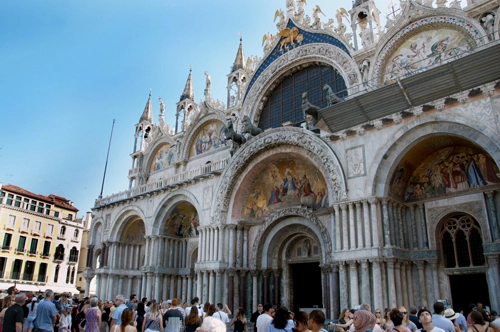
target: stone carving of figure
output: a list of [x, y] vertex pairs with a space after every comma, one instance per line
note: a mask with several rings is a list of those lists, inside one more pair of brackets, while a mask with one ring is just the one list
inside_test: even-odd
[[234, 95], [231, 95], [230, 98], [230, 105], [228, 106], [232, 107], [230, 106], [235, 106], [236, 104], [236, 99]]
[[231, 140], [233, 144], [232, 145], [232, 149], [230, 150], [231, 156], [238, 150], [240, 146], [246, 143], [246, 139], [243, 135], [239, 134], [235, 131], [235, 126], [233, 125], [233, 121], [231, 117], [226, 119], [226, 124], [227, 130], [225, 134], [226, 138], [226, 140]]
[[280, 19], [276, 25], [279, 32], [285, 28], [285, 17], [284, 13], [282, 9], [280, 9], [275, 12], [275, 16], [274, 20], [275, 22], [278, 17]]
[[266, 34], [264, 34], [262, 42], [262, 46], [264, 47], [264, 53], [269, 53], [267, 52], [271, 51], [272, 43], [273, 39], [273, 35], [269, 32]]
[[494, 17], [491, 13], [488, 14], [481, 18], [481, 24], [484, 29], [486, 32], [491, 42], [494, 38]]
[[206, 81], [205, 96], [208, 100], [210, 96], [211, 84], [211, 78], [209, 73], [207, 72], [209, 71], [205, 71], [204, 73], [206, 77]]
[[338, 103], [342, 101], [342, 99], [340, 98], [334, 93], [332, 88], [327, 84], [326, 83], [323, 88], [326, 92], [327, 107], [328, 106], [330, 106], [334, 104]]
[[248, 116], [244, 116], [241, 123], [242, 123], [243, 128], [242, 129], [242, 134], [244, 134], [246, 139], [248, 140], [255, 136], [256, 136], [263, 132], [264, 131], [260, 128], [256, 127], [255, 125], [251, 123], [250, 119]]
[[303, 243], [302, 249], [304, 258], [305, 257], [309, 257], [310, 256], [311, 244], [309, 240], [305, 240]]
[[164, 117], [165, 106], [163, 101], [162, 98], [159, 98], [160, 108], [159, 120], [160, 126], [163, 130], [165, 128], [165, 124]]
[[318, 130], [315, 126], [318, 121], [318, 113], [319, 107], [316, 106], [312, 104], [308, 101], [308, 95], [305, 91], [302, 95], [302, 104], [301, 106], [303, 111], [304, 119], [305, 120], [307, 129], [316, 133], [319, 133], [319, 128]]
[[341, 8], [337, 10], [336, 15], [337, 22], [338, 24], [336, 29], [335, 27], [335, 32], [342, 36], [343, 35], [345, 34], [347, 28], [346, 27], [343, 22], [343, 18], [344, 16], [347, 20], [347, 11], [343, 8]]
[[245, 68], [248, 73], [252, 73], [254, 70], [255, 57], [253, 56], [249, 56], [246, 63], [246, 67]]
[[369, 70], [370, 62], [368, 59], [364, 59], [360, 65], [360, 70], [362, 77], [362, 81], [364, 85], [366, 85], [368, 81], [368, 74]]
[[320, 5], [316, 5], [313, 11], [312, 18], [313, 16], [313, 20], [312, 27], [316, 29], [321, 29], [321, 23], [320, 19], [319, 14], [323, 14], [325, 17], [325, 15], [321, 10], [319, 6]]
[[304, 11], [304, 6], [306, 3], [307, 5], [306, 0], [299, 0], [298, 3], [298, 10], [296, 15], [295, 16], [295, 20], [300, 24], [302, 24], [304, 19], [305, 9]]
[[330, 31], [333, 31], [334, 27], [334, 21], [331, 17], [326, 24], [325, 22], [323, 25], [323, 29]]

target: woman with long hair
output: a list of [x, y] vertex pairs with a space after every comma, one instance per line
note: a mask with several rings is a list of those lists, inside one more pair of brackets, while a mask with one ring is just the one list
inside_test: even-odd
[[137, 305], [136, 316], [137, 314], [136, 322], [138, 327], [139, 325], [142, 329], [142, 326], [144, 321], [144, 317], [146, 312], [145, 310], [145, 306], [143, 302], [139, 302]]
[[390, 314], [391, 310], [387, 309], [385, 309], [384, 312], [384, 318], [385, 322], [383, 326], [382, 327], [386, 332], [390, 332], [394, 328], [394, 324], [390, 316]]
[[374, 327], [376, 324], [376, 316], [369, 311], [365, 310], [357, 310], [353, 315], [354, 332], [361, 332], [372, 331]]
[[186, 319], [185, 324], [185, 332], [195, 332], [197, 328], [201, 326], [201, 320], [199, 314], [198, 307], [196, 306], [192, 306], [190, 310], [190, 312]]
[[146, 331], [149, 332], [163, 332], [163, 319], [160, 311], [159, 306], [157, 303], [153, 303], [150, 307], [150, 308], [149, 312], [145, 315], [142, 327], [142, 332]]
[[204, 314], [203, 316], [207, 316], [206, 315], [208, 312], [210, 305], [210, 303], [209, 302], [205, 302], [203, 306], [203, 310]]
[[404, 314], [400, 312], [399, 308], [394, 308], [390, 311], [389, 315], [394, 325], [394, 326], [391, 331], [394, 332], [411, 332], [410, 329], [405, 326], [403, 322], [404, 318]]
[[269, 325], [268, 330], [268, 332], [281, 332], [285, 331], [287, 332], [291, 332], [294, 327], [293, 321], [290, 320], [289, 310], [285, 307], [281, 305], [276, 311], [274, 318]]
[[210, 304], [208, 307], [207, 311], [205, 315], [205, 317], [209, 317], [213, 316], [213, 314], [217, 311], [215, 306], [214, 304]]
[[27, 305], [29, 312], [27, 319], [27, 328], [26, 332], [31, 332], [34, 327], [34, 323], [33, 322], [36, 317], [37, 305], [38, 307], [37, 297], [35, 296], [33, 296], [30, 304]]
[[134, 311], [128, 308], [127, 308], [123, 310], [121, 318], [121, 325], [114, 325], [112, 330], [110, 331], [113, 332], [137, 332], [137, 330], [135, 326], [133, 321], [134, 319]]
[[245, 312], [243, 307], [239, 307], [237, 315], [235, 315], [230, 323], [230, 327], [234, 325], [234, 332], [248, 332], [247, 323]]
[[3, 328], [3, 324], [4, 318], [5, 313], [9, 307], [13, 305], [15, 302], [14, 296], [9, 296], [9, 295], [5, 297], [2, 302], [0, 314], [0, 332], [1, 332]]
[[409, 319], [409, 315], [407, 310], [404, 306], [400, 306], [398, 309], [403, 315], [403, 325], [407, 327], [411, 330], [409, 331], [415, 332], [417, 329], [416, 325]]
[[309, 317], [307, 313], [303, 311], [299, 311], [295, 317], [294, 316], [295, 322], [295, 330], [297, 330], [299, 332], [311, 332], [308, 327], [308, 321]]
[[71, 316], [72, 307], [68, 304], [65, 304], [61, 312], [61, 317], [59, 322], [58, 331], [61, 332], [70, 332], [71, 326], [72, 325]]
[[381, 309], [376, 309], [375, 311], [376, 323], [382, 327], [385, 323], [385, 319], [383, 318]]
[[338, 330], [342, 332], [347, 331], [353, 322], [353, 317], [352, 312], [348, 309], [343, 309], [339, 317], [338, 323], [334, 323], [331, 325], [337, 327]]

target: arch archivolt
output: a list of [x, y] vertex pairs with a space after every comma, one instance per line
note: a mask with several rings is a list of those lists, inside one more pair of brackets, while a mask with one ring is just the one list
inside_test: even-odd
[[201, 207], [198, 201], [194, 195], [187, 190], [183, 189], [174, 192], [164, 198], [158, 203], [157, 208], [153, 215], [154, 215], [154, 220], [152, 224], [151, 234], [158, 235], [163, 234], [165, 226], [164, 222], [169, 215], [176, 206], [178, 204], [182, 202], [187, 202], [191, 204], [198, 212], [198, 218], [200, 218], [200, 226], [202, 222], [201, 217]]
[[287, 258], [287, 254], [295, 245], [299, 240], [305, 237], [313, 239], [316, 244], [320, 242], [313, 230], [306, 226], [302, 225], [303, 226], [295, 226], [286, 228], [284, 231], [280, 232], [279, 238], [275, 238], [271, 241], [277, 244], [274, 247], [278, 249], [272, 250], [272, 257], [271, 261], [273, 270], [277, 269], [284, 268], [283, 263]]
[[427, 215], [429, 234], [429, 243], [430, 249], [439, 249], [439, 240], [436, 235], [438, 231], [438, 227], [444, 220], [448, 216], [453, 213], [462, 213], [470, 215], [473, 218], [479, 223], [481, 230], [483, 243], [491, 242], [491, 240], [488, 222], [486, 208], [483, 202], [478, 200], [459, 204], [436, 207], [427, 209]]
[[277, 59], [263, 71], [252, 86], [244, 101], [241, 112], [241, 118], [246, 115], [255, 122], [257, 121], [264, 104], [263, 97], [267, 91], [272, 90], [277, 83], [283, 76], [292, 72], [296, 69], [305, 66], [316, 63], [330, 66], [337, 70], [343, 77], [350, 94], [357, 92], [354, 86], [361, 83], [361, 77], [358, 66], [348, 53], [337, 47], [329, 44], [317, 43], [313, 43], [297, 47], [287, 52]]
[[500, 165], [500, 147], [498, 144], [500, 137], [498, 133], [480, 123], [458, 115], [444, 114], [437, 114], [433, 116], [421, 117], [401, 128], [374, 154], [374, 158], [370, 166], [366, 179], [372, 181], [366, 183], [366, 196], [387, 197], [389, 190], [389, 186], [392, 175], [399, 162], [409, 150], [421, 141], [431, 136], [438, 136], [451, 135], [464, 138], [478, 145], [486, 151], [493, 159], [497, 165]]
[[306, 235], [314, 239], [318, 243], [321, 250], [321, 265], [331, 260], [332, 246], [332, 242], [328, 230], [318, 218], [309, 210], [305, 208], [297, 207], [295, 208], [288, 208], [279, 210], [266, 216], [264, 223], [259, 228], [251, 252], [249, 266], [254, 269], [269, 268], [277, 268], [279, 264], [278, 250], [272, 250], [281, 246], [289, 238], [299, 233]]
[[97, 241], [99, 237], [98, 235], [101, 235], [101, 240], [102, 238], [102, 233], [104, 225], [104, 221], [102, 217], [100, 217], [94, 220], [93, 219], [90, 236], [89, 243], [94, 245], [95, 246], [100, 246], [102, 241]]
[[113, 225], [109, 233], [110, 235], [109, 241], [120, 241], [123, 232], [131, 221], [134, 221], [138, 219], [142, 221], [144, 225], [145, 229], [145, 235], [151, 235], [147, 233], [145, 213], [138, 207], [129, 205], [117, 213], [118, 216], [113, 223]]
[[315, 159], [314, 163], [325, 179], [329, 194], [331, 204], [335, 201], [341, 198], [346, 191], [346, 185], [345, 176], [340, 163], [333, 151], [326, 143], [309, 131], [303, 129], [291, 127], [269, 129], [262, 134], [253, 138], [237, 151], [220, 177], [220, 181], [217, 186], [215, 192], [220, 193], [218, 199], [214, 200], [212, 207], [212, 218], [217, 222], [229, 222], [227, 214], [233, 197], [236, 190], [236, 186], [241, 177], [253, 162], [263, 154], [275, 148], [286, 146], [298, 147], [297, 151], [305, 155], [311, 160]]
[[206, 116], [201, 119], [197, 122], [195, 126], [191, 127], [183, 141], [184, 146], [181, 148], [181, 152], [179, 156], [179, 161], [188, 160], [191, 147], [197, 134], [200, 129], [210, 122], [216, 120], [225, 123], [226, 116], [221, 112], [217, 111], [217, 113], [213, 113]]
[[143, 167], [146, 171], [146, 173], [150, 173], [151, 169], [151, 164], [153, 163], [155, 155], [162, 146], [166, 144], [170, 144], [172, 146], [176, 144], [176, 143], [170, 136], [166, 135], [164, 135], [161, 139], [155, 142], [155, 144], [150, 147], [149, 151], [145, 160], [144, 159]]

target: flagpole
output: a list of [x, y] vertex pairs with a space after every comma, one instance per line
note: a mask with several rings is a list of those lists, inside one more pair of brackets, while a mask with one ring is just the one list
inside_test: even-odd
[[105, 165], [103, 177], [101, 189], [100, 193], [99, 198], [102, 198], [104, 185], [106, 174], [108, 162], [109, 155], [110, 149], [113, 133], [115, 121], [115, 119], [113, 119], [112, 128], [109, 142], [108, 147], [107, 155]]

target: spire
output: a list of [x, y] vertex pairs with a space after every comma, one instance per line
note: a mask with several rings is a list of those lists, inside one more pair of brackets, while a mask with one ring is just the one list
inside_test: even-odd
[[184, 100], [185, 99], [189, 99], [194, 100], [194, 92], [192, 80], [192, 69], [190, 64], [190, 70], [188, 78], [183, 92], [181, 96], [180, 101]]
[[239, 69], [245, 69], [246, 64], [245, 59], [242, 42], [242, 36], [240, 32], [240, 42], [237, 54], [232, 68], [232, 72], [233, 72]]
[[151, 99], [152, 93], [150, 88], [150, 90], [148, 100], [145, 107], [142, 115], [139, 122], [143, 122], [143, 121], [152, 123], [152, 108]]

